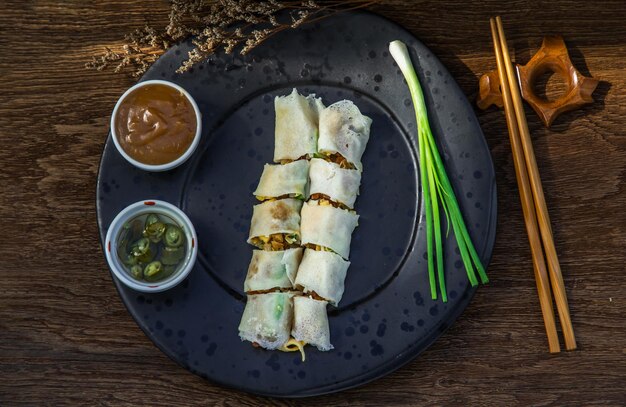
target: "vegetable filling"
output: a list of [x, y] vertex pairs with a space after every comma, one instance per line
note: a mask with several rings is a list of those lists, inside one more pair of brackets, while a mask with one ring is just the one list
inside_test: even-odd
[[256, 199], [262, 202], [267, 201], [274, 201], [283, 199], [292, 198], [296, 199], [303, 200], [306, 198], [301, 194], [291, 193], [293, 194], [286, 194], [276, 197], [271, 197], [258, 195], [257, 194]]
[[315, 193], [310, 196], [310, 200], [317, 201], [319, 206], [332, 206], [336, 208], [347, 210], [351, 212], [356, 212], [344, 204], [340, 202], [333, 201], [330, 197], [324, 194], [320, 193]]
[[286, 250], [290, 248], [294, 248], [299, 246], [300, 242], [300, 237], [296, 234], [291, 234], [280, 233], [276, 234], [272, 234], [268, 236], [259, 236], [251, 238], [251, 244], [255, 246], [260, 249], [270, 251], [279, 251]]
[[321, 158], [329, 162], [332, 162], [339, 165], [340, 168], [356, 170], [356, 166], [348, 161], [348, 160], [339, 153], [324, 153], [320, 152], [315, 154], [315, 158]]

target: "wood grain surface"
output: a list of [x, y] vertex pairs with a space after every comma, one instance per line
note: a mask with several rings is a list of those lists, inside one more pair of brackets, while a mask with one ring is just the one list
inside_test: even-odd
[[[497, 173], [499, 217], [495, 249], [489, 269], [491, 284], [480, 289], [464, 315], [436, 344], [407, 366], [373, 383], [338, 394], [303, 400], [278, 400], [256, 397], [218, 387], [184, 370], [161, 353], [140, 331], [119, 299], [100, 249], [95, 210], [95, 191], [98, 164], [114, 102], [134, 81], [124, 75], [84, 70], [84, 63], [104, 46], [118, 44], [123, 35], [146, 22], [165, 21], [168, 4], [164, 1], [65, 1], [3, 0], [0, 6], [0, 306], [0, 405], [139, 405], [162, 406], [199, 404], [250, 405], [619, 405], [626, 405], [626, 91], [626, 3], [622, 0], [607, 2], [561, 0], [555, 1], [388, 1], [376, 11], [408, 28], [441, 58], [471, 100], [475, 99], [479, 75], [496, 68], [487, 18], [502, 14], [508, 39], [517, 61], [526, 62], [547, 34], [562, 34], [571, 50], [572, 60], [583, 73], [603, 80], [595, 93], [596, 104], [560, 116], [550, 130], [543, 127], [536, 115], [526, 108], [553, 225], [579, 347], [579, 351], [549, 355], [535, 287], [528, 243], [525, 234], [503, 112], [495, 109], [476, 111], [494, 158]], [[552, 78], [543, 83], [550, 98], [559, 87]]]

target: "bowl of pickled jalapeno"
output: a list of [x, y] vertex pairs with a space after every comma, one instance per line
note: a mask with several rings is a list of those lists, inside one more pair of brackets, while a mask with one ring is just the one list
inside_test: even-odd
[[150, 200], [135, 203], [124, 209], [113, 221], [107, 233], [105, 252], [110, 268], [118, 279], [129, 287], [142, 292], [160, 292], [175, 286], [187, 276], [193, 267], [197, 254], [196, 234], [191, 222], [182, 210], [164, 201]]

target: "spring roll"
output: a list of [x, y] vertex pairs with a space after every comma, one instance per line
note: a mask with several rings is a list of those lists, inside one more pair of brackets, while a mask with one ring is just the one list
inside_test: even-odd
[[275, 349], [280, 347], [289, 339], [292, 326], [293, 314], [293, 303], [292, 299], [293, 293], [274, 293], [249, 295], [239, 327], [239, 335], [241, 339], [257, 343], [262, 347], [266, 349]]
[[331, 304], [336, 306], [341, 299], [344, 291], [344, 282], [350, 262], [345, 260], [340, 256], [334, 253], [325, 251], [317, 251], [310, 249], [306, 249], [296, 276], [295, 285], [305, 293], [314, 293], [326, 300]]
[[274, 197], [275, 198], [287, 195], [294, 198], [303, 199], [306, 197], [306, 189], [308, 181], [309, 163], [307, 160], [299, 160], [283, 165], [276, 165], [266, 164], [257, 188], [254, 193], [258, 200], [263, 200]]
[[297, 271], [303, 255], [303, 248], [294, 248], [283, 251], [270, 251], [254, 250], [252, 258], [244, 284], [244, 289], [246, 293], [250, 292], [268, 290], [276, 288], [293, 288]]
[[330, 339], [329, 325], [326, 307], [327, 301], [320, 301], [304, 296], [298, 296], [293, 298], [294, 314], [294, 321], [291, 333], [292, 337], [299, 341], [303, 341], [316, 347], [321, 351], [327, 351], [333, 349]]
[[330, 249], [344, 258], [348, 259], [350, 250], [351, 236], [355, 228], [358, 224], [359, 215], [353, 212], [328, 205], [318, 205], [318, 201], [309, 201], [304, 204], [301, 214], [302, 218], [301, 229], [301, 239], [302, 245], [312, 244], [324, 247]]
[[310, 169], [309, 173], [310, 183], [309, 197], [314, 194], [324, 194], [332, 200], [345, 205], [350, 208], [353, 208], [356, 199], [359, 192], [359, 188], [361, 180], [361, 172], [354, 170], [341, 168], [338, 164], [317, 158], [312, 158], [310, 164]]
[[300, 237], [300, 211], [302, 207], [302, 201], [297, 199], [288, 198], [284, 199], [264, 202], [253, 207], [253, 213], [251, 221], [251, 228], [247, 242], [261, 248], [268, 250], [282, 250], [287, 247], [272, 245], [272, 242], [279, 243], [295, 244], [299, 243]]
[[370, 136], [370, 128], [372, 120], [368, 117], [363, 115], [358, 108], [353, 102], [347, 100], [343, 100], [333, 104], [322, 110], [320, 114], [319, 127], [318, 152], [327, 155], [338, 153], [346, 159], [358, 169], [362, 170], [361, 158], [363, 154]]
[[308, 156], [312, 156], [317, 150], [319, 112], [325, 108], [320, 98], [315, 98], [315, 95], [301, 96], [294, 87], [291, 94], [286, 96], [276, 97], [274, 102], [276, 118], [275, 129], [275, 139], [274, 162], [282, 162], [286, 160], [296, 160], [301, 157]]

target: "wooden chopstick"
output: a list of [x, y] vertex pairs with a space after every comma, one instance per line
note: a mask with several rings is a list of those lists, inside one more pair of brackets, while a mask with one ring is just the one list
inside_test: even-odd
[[528, 172], [540, 231], [547, 262], [552, 289], [554, 296], [564, 337], [566, 350], [573, 350], [577, 347], [569, 311], [568, 303], [558, 257], [556, 251], [547, 207], [537, 164], [524, 111], [517, 78], [513, 69], [503, 28], [501, 19], [498, 15], [496, 22], [504, 63], [518, 126], [523, 151]]
[[560, 352], [560, 348], [552, 302], [549, 277], [546, 268], [537, 222], [536, 212], [534, 207], [531, 188], [522, 150], [520, 143], [519, 131], [514, 111], [509, 84], [506, 75], [501, 47], [494, 18], [490, 19], [492, 37], [496, 56], [501, 88], [514, 162], [524, 219], [532, 254], [535, 278], [550, 351], [552, 353]]

